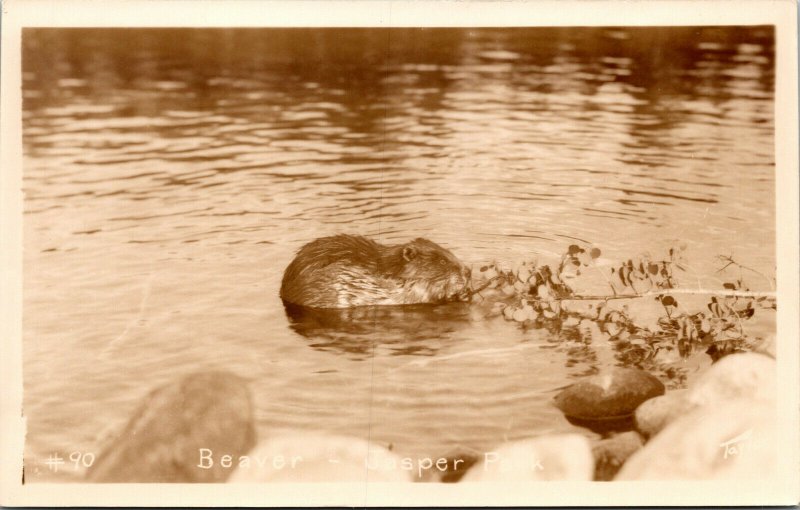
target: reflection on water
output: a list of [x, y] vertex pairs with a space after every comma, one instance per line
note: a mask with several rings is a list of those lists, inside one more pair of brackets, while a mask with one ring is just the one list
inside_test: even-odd
[[456, 332], [466, 327], [471, 317], [469, 304], [463, 303], [454, 303], [442, 305], [426, 305], [359, 307], [348, 309], [315, 309], [284, 303], [286, 313], [293, 331], [307, 338], [314, 349], [348, 355], [352, 359], [365, 359], [373, 355], [377, 342], [380, 349], [391, 355], [413, 355], [434, 356], [442, 346], [451, 342]]
[[[23, 37], [24, 219], [24, 360], [29, 458], [39, 459], [54, 451], [97, 450], [101, 434], [120, 426], [147, 390], [178, 375], [206, 368], [226, 368], [250, 377], [262, 428], [319, 429], [389, 442], [403, 455], [437, 455], [450, 450], [481, 450], [502, 440], [573, 428], [549, 403], [554, 391], [572, 379], [616, 362], [610, 348], [564, 341], [545, 329], [522, 329], [501, 319], [475, 320], [469, 307], [457, 306], [312, 314], [287, 312], [277, 295], [282, 272], [298, 248], [313, 238], [340, 233], [364, 234], [388, 244], [426, 236], [470, 264], [554, 257], [575, 241], [599, 245], [610, 262], [665, 249], [674, 238], [687, 242], [691, 284], [717, 285], [713, 255], [734, 253], [740, 263], [774, 275], [773, 34], [769, 27], [672, 28], [412, 29], [186, 29], [26, 29]], [[42, 469], [32, 480], [57, 476]]]

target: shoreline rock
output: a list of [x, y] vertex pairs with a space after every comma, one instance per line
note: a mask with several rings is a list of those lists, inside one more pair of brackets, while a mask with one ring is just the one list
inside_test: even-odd
[[713, 365], [689, 389], [672, 391], [643, 403], [635, 412], [636, 429], [647, 437], [653, 437], [674, 420], [694, 410], [734, 399], [775, 400], [777, 388], [777, 368], [775, 360], [763, 354], [749, 353], [728, 355]]
[[112, 483], [135, 483], [158, 482], [163, 483], [224, 482], [230, 473], [218, 466], [208, 470], [196, 468], [199, 448], [212, 448], [229, 451], [234, 455], [245, 454], [255, 443], [254, 414], [249, 390], [244, 379], [225, 371], [209, 371], [190, 374], [151, 391], [131, 417], [122, 431], [104, 449], [86, 475], [88, 481]]
[[584, 435], [574, 434], [565, 434], [549, 435], [508, 443], [500, 446], [492, 452], [488, 452], [466, 473], [460, 482], [555, 481], [592, 481], [595, 463], [589, 441]]
[[671, 393], [642, 405], [636, 412], [637, 427], [642, 433], [651, 437], [645, 446], [627, 460], [614, 480], [711, 480], [768, 479], [779, 475], [776, 469], [778, 463], [777, 392], [777, 366], [775, 360], [761, 353], [730, 354], [716, 363], [687, 390]]
[[242, 465], [239, 458], [228, 482], [233, 483], [302, 482], [411, 482], [418, 466], [406, 464], [404, 459], [385, 448], [362, 439], [344, 436], [310, 433], [303, 435], [287, 434], [266, 439], [245, 455], [248, 464]]
[[592, 452], [595, 459], [594, 481], [607, 481], [612, 480], [627, 460], [644, 445], [644, 440], [642, 436], [635, 431], [627, 431], [599, 441], [592, 447]]

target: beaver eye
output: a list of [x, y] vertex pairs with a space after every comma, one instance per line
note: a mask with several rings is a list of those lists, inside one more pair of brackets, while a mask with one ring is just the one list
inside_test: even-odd
[[439, 264], [443, 266], [447, 265], [447, 260], [445, 259], [440, 259], [439, 262]]

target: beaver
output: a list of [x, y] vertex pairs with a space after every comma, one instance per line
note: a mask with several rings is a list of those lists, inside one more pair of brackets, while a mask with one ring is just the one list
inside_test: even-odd
[[344, 308], [377, 305], [401, 305], [465, 300], [469, 297], [471, 271], [449, 251], [431, 241], [421, 238], [399, 245], [383, 245], [362, 236], [341, 234], [317, 239], [303, 246], [286, 269], [282, 281], [280, 296], [284, 302], [312, 308]]

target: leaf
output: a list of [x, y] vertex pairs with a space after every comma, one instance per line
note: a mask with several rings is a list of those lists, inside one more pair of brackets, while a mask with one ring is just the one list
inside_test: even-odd
[[724, 283], [723, 286], [725, 289], [732, 290], [736, 290], [736, 285], [732, 283]]
[[626, 277], [625, 273], [627, 268], [624, 266], [619, 269], [618, 274], [621, 281], [624, 286], [628, 286], [629, 284], [626, 278]]
[[562, 324], [562, 328], [569, 328], [574, 327], [579, 325], [581, 321], [578, 317], [570, 316], [564, 320]]
[[551, 298], [551, 294], [549, 288], [544, 284], [542, 284], [537, 287], [537, 295], [540, 299], [545, 300], [547, 300]]
[[647, 268], [649, 273], [653, 275], [657, 275], [659, 270], [659, 269], [658, 265], [654, 263], [650, 263]]
[[523, 309], [518, 309], [513, 313], [512, 317], [514, 321], [519, 322], [524, 322], [528, 317], [528, 313]]
[[600, 257], [601, 255], [601, 250], [597, 248], [592, 248], [590, 252], [590, 255], [592, 259], [596, 259]]
[[605, 330], [609, 335], [613, 337], [617, 336], [622, 329], [620, 326], [613, 322], [609, 322], [604, 324], [604, 328]]
[[661, 298], [661, 301], [664, 306], [677, 306], [677, 302], [676, 301], [672, 296], [666, 295]]
[[573, 256], [583, 251], [578, 245], [573, 244], [568, 247], [568, 254], [572, 256]]

